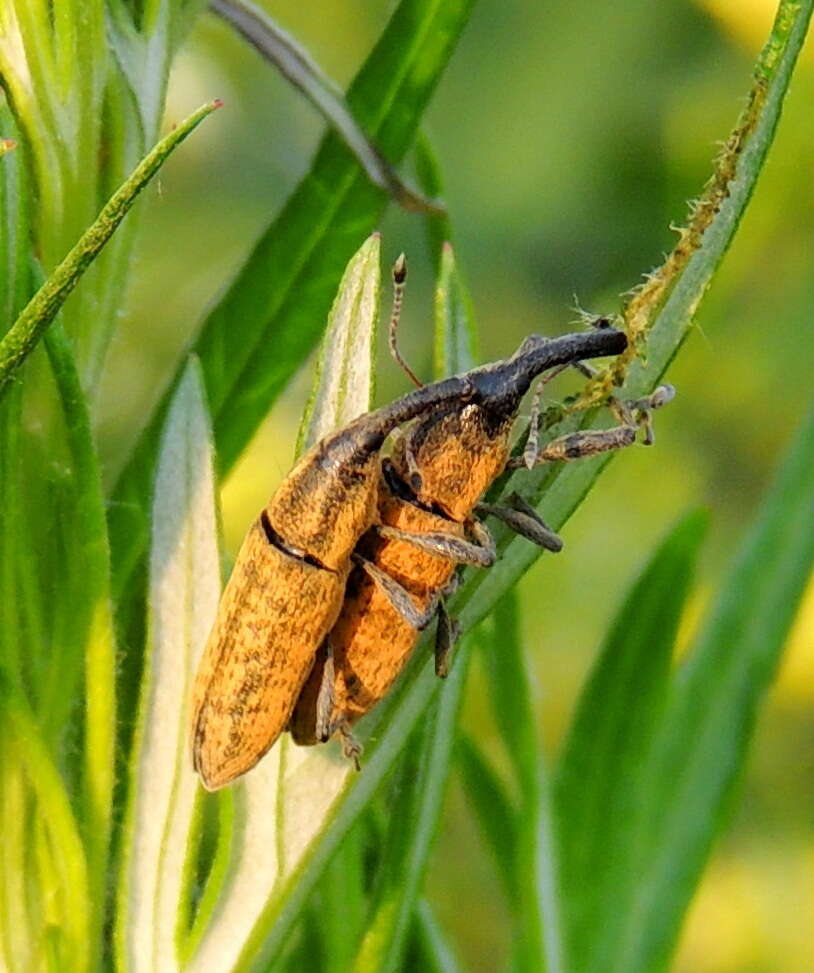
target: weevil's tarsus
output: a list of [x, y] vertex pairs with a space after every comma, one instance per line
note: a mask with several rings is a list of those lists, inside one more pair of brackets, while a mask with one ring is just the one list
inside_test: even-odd
[[335, 732], [339, 733], [341, 737], [342, 749], [343, 756], [348, 759], [353, 763], [354, 768], [357, 772], [361, 772], [361, 764], [360, 759], [363, 752], [363, 746], [352, 733], [350, 725], [346, 719], [342, 719], [335, 728]]
[[458, 563], [481, 567], [490, 567], [495, 563], [496, 551], [493, 539], [485, 526], [474, 520], [471, 524], [472, 542], [453, 534], [440, 531], [421, 533], [407, 531], [386, 525], [378, 525], [376, 529], [380, 536], [409, 543], [426, 552]]
[[402, 252], [395, 262], [392, 270], [393, 290], [393, 299], [391, 316], [388, 335], [388, 342], [391, 355], [407, 375], [417, 388], [422, 388], [423, 384], [402, 357], [398, 349], [397, 340], [398, 325], [400, 320], [407, 273], [407, 267], [406, 256]]
[[633, 413], [634, 419], [644, 430], [643, 445], [654, 445], [655, 437], [651, 413], [669, 403], [675, 396], [675, 388], [671, 385], [665, 384], [656, 388], [650, 396], [633, 402], [630, 407]]
[[560, 537], [544, 522], [535, 509], [515, 492], [506, 498], [507, 505], [498, 505], [481, 502], [476, 507], [476, 513], [494, 516], [515, 532], [550, 552], [557, 553], [562, 550], [563, 543]]
[[334, 694], [335, 670], [333, 649], [330, 639], [324, 641], [325, 659], [316, 706], [316, 723], [315, 736], [321, 742], [326, 742], [332, 734], [331, 721], [334, 705]]
[[435, 673], [440, 678], [445, 679], [449, 674], [454, 649], [461, 632], [461, 628], [459, 620], [450, 616], [443, 596], [438, 603], [437, 613], [438, 619], [434, 651], [435, 659]]
[[363, 569], [387, 598], [393, 607], [408, 624], [417, 631], [423, 631], [434, 617], [437, 608], [438, 596], [434, 597], [425, 609], [417, 607], [411, 595], [402, 585], [381, 569], [375, 563], [354, 552], [352, 556], [355, 563]]

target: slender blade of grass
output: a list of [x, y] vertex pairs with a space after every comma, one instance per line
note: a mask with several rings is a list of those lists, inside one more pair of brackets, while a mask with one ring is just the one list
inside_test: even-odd
[[199, 786], [188, 751], [189, 694], [194, 673], [216, 614], [220, 590], [220, 564], [217, 536], [211, 432], [199, 370], [193, 360], [179, 385], [168, 415], [156, 474], [150, 571], [150, 610], [147, 666], [145, 670], [124, 837], [124, 848], [118, 906], [117, 949], [119, 968], [130, 971], [179, 970], [177, 951], [178, 915], [186, 873], [187, 844]]
[[338, 87], [322, 71], [304, 49], [263, 10], [248, 0], [210, 0], [210, 9], [236, 30], [267, 60], [276, 66], [280, 73], [311, 102], [341, 137], [373, 183], [388, 193], [395, 201], [408, 210], [424, 211], [437, 209], [437, 204], [423, 198], [407, 186], [357, 122]]
[[140, 193], [158, 171], [170, 154], [219, 103], [213, 102], [200, 108], [157, 144], [105, 205], [96, 220], [85, 232], [73, 248], [49, 276], [19, 315], [10, 329], [0, 341], [0, 399], [5, 394], [16, 372], [36, 345], [40, 338], [86, 270], [103, 248], [123, 219]]
[[707, 522], [703, 515], [692, 514], [682, 520], [661, 544], [623, 603], [582, 693], [556, 773], [554, 796], [562, 895], [570, 969], [606, 971], [625, 914], [620, 902], [621, 889], [639, 879], [630, 867], [641, 826], [640, 811], [647, 799], [645, 766], [654, 734], [658, 732], [669, 688], [671, 656], [679, 623], [689, 593], [694, 567]]
[[761, 705], [772, 682], [788, 631], [814, 562], [814, 408], [808, 414], [785, 461], [739, 551], [727, 579], [703, 625], [689, 659], [677, 678], [649, 764], [640, 853], [630, 906], [624, 910], [624, 925], [615, 941], [619, 949], [605, 970], [664, 969], [678, 934], [682, 918], [714, 841], [729, 813]]
[[403, 846], [392, 859], [381, 884], [379, 897], [352, 969], [359, 973], [401, 970], [409, 932], [442, 806], [456, 737], [458, 713], [471, 652], [462, 648], [425, 725], [425, 736], [416, 774], [413, 780], [403, 782], [410, 787], [410, 799], [399, 810], [396, 826], [403, 836]]
[[429, 903], [424, 899], [420, 899], [415, 912], [414, 923], [414, 951], [408, 958], [408, 963], [415, 957], [418, 968], [429, 973], [457, 973], [459, 965], [452, 947], [445, 937]]
[[518, 810], [510, 798], [506, 788], [477, 745], [468, 734], [461, 734], [458, 744], [458, 763], [466, 795], [494, 858], [498, 874], [503, 883], [509, 902], [516, 904], [518, 897], [515, 864], [517, 856]]

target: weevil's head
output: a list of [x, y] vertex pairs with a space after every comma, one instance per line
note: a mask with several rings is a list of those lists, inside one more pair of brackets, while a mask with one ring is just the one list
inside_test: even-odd
[[532, 334], [525, 338], [515, 353], [508, 359], [477, 369], [470, 373], [479, 403], [497, 419], [508, 418], [515, 414], [523, 397], [536, 377], [553, 368], [588, 359], [619, 354], [627, 347], [626, 335], [603, 323], [592, 330], [553, 338]]

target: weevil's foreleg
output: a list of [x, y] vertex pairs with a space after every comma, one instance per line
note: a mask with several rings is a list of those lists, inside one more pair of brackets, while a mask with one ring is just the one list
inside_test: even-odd
[[438, 602], [437, 611], [438, 616], [435, 646], [435, 673], [440, 678], [446, 678], [448, 674], [453, 650], [460, 634], [460, 624], [458, 620], [451, 617], [447, 609], [443, 596]]
[[325, 643], [326, 656], [316, 703], [316, 713], [315, 736], [321, 742], [325, 742], [330, 739], [333, 731], [331, 723], [335, 698], [334, 694], [335, 672], [333, 649], [330, 641], [326, 638]]
[[562, 550], [563, 544], [561, 539], [540, 517], [535, 509], [515, 492], [506, 498], [508, 506], [491, 504], [483, 502], [476, 505], [476, 513], [494, 516], [520, 535], [549, 551], [556, 553]]
[[364, 569], [376, 585], [388, 599], [393, 607], [404, 620], [412, 627], [421, 632], [430, 622], [436, 613], [438, 602], [438, 596], [432, 599], [426, 609], [422, 610], [416, 606], [410, 594], [404, 587], [373, 563], [359, 555], [354, 553], [352, 557], [355, 562]]
[[377, 531], [382, 537], [409, 542], [424, 551], [459, 563], [482, 567], [489, 567], [493, 565], [496, 557], [496, 551], [493, 539], [486, 526], [474, 520], [469, 525], [475, 541], [469, 541], [456, 535], [440, 531], [423, 533], [407, 531], [385, 525], [376, 526]]
[[[649, 445], [654, 441], [651, 413], [666, 404], [674, 397], [675, 391], [669, 384], [658, 387], [651, 395], [638, 400], [626, 402], [612, 398], [608, 404], [620, 424], [605, 430], [582, 430], [556, 438], [537, 452], [534, 465], [550, 462], [578, 459], [625, 447], [634, 443], [639, 429], [645, 430], [644, 444]], [[507, 469], [516, 469], [528, 465], [525, 456], [518, 456], [509, 461]]]
[[527, 439], [523, 452], [523, 460], [528, 469], [532, 469], [535, 464], [535, 459], [538, 453], [541, 412], [542, 396], [545, 385], [567, 368], [569, 364], [563, 364], [552, 370], [541, 378], [536, 384], [531, 402], [529, 426]]

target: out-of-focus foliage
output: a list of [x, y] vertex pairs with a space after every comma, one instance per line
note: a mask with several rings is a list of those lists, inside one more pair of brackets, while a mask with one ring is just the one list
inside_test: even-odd
[[[474, 654], [464, 709], [463, 778], [478, 781], [502, 865], [495, 868], [456, 786], [445, 805], [426, 892], [406, 938], [404, 920], [415, 901], [438, 798], [437, 784], [448, 757], [431, 724], [417, 738], [396, 780], [415, 779], [416, 788], [390, 794], [391, 806], [430, 829], [400, 836], [392, 822], [366, 817], [350, 832], [321, 883], [289, 961], [310, 964], [308, 922], [320, 921], [323, 940], [336, 942], [335, 964], [350, 960], [348, 930], [368, 930], [355, 962], [360, 970], [403, 953], [423, 968], [451, 968], [439, 921], [469, 969], [493, 970], [509, 955], [508, 928], [530, 930], [542, 915], [552, 924], [549, 880], [521, 862], [552, 837], [513, 829], [515, 808], [543, 808], [548, 784], [528, 772], [536, 734], [520, 739], [486, 700], [538, 713], [548, 750], [559, 749], [580, 685], [630, 577], [678, 509], [710, 507], [712, 529], [677, 640], [686, 649], [710, 593], [728, 570], [730, 552], [809, 400], [814, 294], [812, 269], [814, 129], [809, 120], [814, 73], [809, 51], [799, 65], [775, 146], [739, 234], [669, 379], [680, 388], [676, 405], [659, 415], [657, 448], [633, 452], [611, 468], [565, 533], [566, 553], [537, 563], [492, 626], [506, 634], [507, 660]], [[675, 244], [668, 223], [681, 222], [738, 110], [775, 5], [714, 0], [578, 4], [481, 1], [425, 121], [444, 171], [458, 254], [478, 317], [482, 359], [504, 356], [528, 331], [561, 331], [575, 301], [596, 311], [616, 310], [619, 295]], [[86, 78], [80, 116], [68, 119], [67, 137], [84, 116], [82, 152], [101, 164], [99, 182], [85, 184], [63, 127], [45, 125], [33, 157], [60, 176], [37, 214], [46, 270], [61, 256], [60, 238], [86, 226], [101, 192], [154, 138], [160, 111], [168, 57], [185, 38], [169, 79], [168, 119], [217, 94], [226, 100], [216, 131], [201, 131], [162, 175], [162, 189], [144, 207], [124, 312], [120, 290], [133, 233], [123, 238], [91, 292], [68, 306], [65, 323], [79, 343], [79, 377], [94, 386], [111, 333], [111, 351], [93, 412], [106, 482], [115, 483], [142, 426], [212, 306], [205, 367], [230, 466], [270, 401], [317, 339], [342, 266], [382, 208], [381, 191], [356, 184], [354, 227], [309, 223], [331, 181], [317, 178], [299, 216], [300, 248], [281, 248], [272, 275], [260, 260], [222, 304], [223, 289], [304, 173], [321, 127], [309, 108], [216, 18], [199, 12], [200, 4], [111, 1], [109, 27], [121, 76], [103, 101], [93, 73]], [[814, 906], [814, 837], [809, 816], [814, 779], [799, 763], [813, 736], [814, 599], [805, 598], [742, 790], [738, 813], [708, 872], [682, 940], [677, 968], [693, 972], [807, 970], [812, 963], [805, 918]], [[23, 619], [7, 647], [31, 683], [41, 679], [44, 742], [38, 751], [30, 715], [12, 686], [7, 707], [15, 732], [8, 747], [4, 832], [13, 848], [28, 801], [22, 757], [38, 770], [52, 813], [34, 844], [43, 881], [61, 867], [77, 888], [76, 909], [64, 934], [81, 943], [89, 916], [80, 834], [60, 791], [49, 749], [58, 745], [73, 776], [84, 729], [59, 742], [81, 680], [82, 656], [67, 652], [62, 670], [41, 668], [24, 654], [31, 640], [52, 652], [71, 639], [69, 601], [42, 625], [43, 597], [60, 586], [55, 554], [68, 552], [72, 585], [81, 585], [83, 553], [75, 548], [70, 442], [32, 460], [34, 436], [25, 442], [27, 470], [49, 470], [48, 481], [1, 487], [5, 525], [24, 507], [43, 511], [30, 543], [44, 567], [21, 578], [21, 604], [1, 608]], [[311, 5], [265, 0], [264, 7], [310, 49], [326, 73], [347, 84], [380, 33], [391, 7], [385, 0], [325, 0], [316, 18]], [[225, 536], [232, 553], [250, 519], [289, 466], [308, 382], [296, 378], [231, 474], [223, 491]], [[411, 256], [411, 285], [402, 338], [408, 359], [423, 376], [432, 374], [430, 266], [420, 219], [393, 211], [384, 222], [385, 264], [402, 248]], [[28, 264], [18, 244], [27, 227], [25, 174], [10, 153], [4, 165], [3, 312], [10, 319], [27, 297]], [[422, 92], [386, 73], [388, 49], [357, 110], [371, 122], [381, 84], [413, 113], [390, 119], [399, 139], [384, 146], [397, 156], [423, 109]], [[389, 849], [372, 923], [360, 864], [373, 846]], [[523, 672], [523, 648], [534, 661], [536, 699], [512, 700], [510, 674]], [[403, 378], [382, 354], [377, 399], [383, 402], [404, 390]], [[12, 422], [3, 426], [0, 474], [7, 474], [21, 447]], [[113, 155], [97, 159], [100, 127], [136, 113], [140, 126], [111, 128]], [[447, 262], [447, 313], [459, 316], [470, 304]], [[22, 550], [26, 520], [4, 535], [3, 570]], [[321, 257], [302, 272], [308, 230], [327, 242]], [[64, 345], [51, 349], [64, 381], [77, 381]], [[233, 360], [226, 339], [234, 328], [254, 335]], [[150, 468], [138, 485], [137, 522], [149, 506]], [[72, 82], [68, 32], [62, 21], [64, 91]], [[543, 936], [531, 944], [515, 939], [515, 959], [536, 954]], [[347, 162], [329, 136], [327, 172]], [[278, 346], [262, 328], [271, 321], [290, 330]], [[324, 918], [337, 902], [347, 911], [346, 929]], [[267, 319], [246, 319], [259, 294], [269, 307]], [[92, 43], [101, 2], [86, 4]], [[204, 847], [214, 831], [212, 810], [200, 822]], [[0, 136], [20, 137], [4, 107]], [[232, 428], [223, 404], [233, 402], [244, 418]], [[50, 918], [56, 926], [69, 903], [56, 901]], [[126, 26], [132, 13], [149, 46]], [[467, 3], [439, 5], [462, 18]], [[48, 843], [58, 841], [67, 854], [57, 862]], [[78, 188], [66, 220], [57, 212]], [[12, 418], [21, 405], [16, 391], [7, 408]], [[555, 957], [560, 944], [545, 937], [545, 950]], [[95, 307], [105, 327], [89, 328]], [[140, 97], [129, 101], [124, 80]]]

